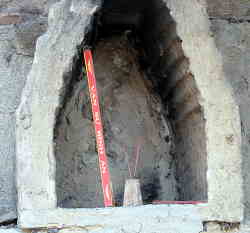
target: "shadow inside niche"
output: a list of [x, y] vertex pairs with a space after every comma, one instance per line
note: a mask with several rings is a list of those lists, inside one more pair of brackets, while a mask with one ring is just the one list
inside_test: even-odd
[[[202, 110], [197, 100], [198, 92], [192, 75], [189, 71], [189, 63], [182, 50], [181, 40], [176, 34], [176, 25], [164, 3], [159, 1], [149, 1], [145, 5], [136, 0], [133, 5], [123, 1], [105, 1], [93, 29], [96, 33], [93, 53], [96, 76], [104, 127], [104, 133], [115, 202], [116, 207], [122, 205], [125, 181], [134, 171], [137, 154], [139, 158], [135, 174], [140, 180], [144, 204], [151, 203], [155, 200], [207, 200], [206, 160], [204, 122]], [[65, 80], [65, 90], [62, 96], [62, 107], [57, 114], [57, 123], [55, 127], [55, 155], [57, 163], [56, 172], [57, 197], [59, 206], [67, 208], [93, 207], [103, 207], [103, 202], [97, 152], [87, 82], [82, 62], [81, 51], [76, 58], [71, 72]]]

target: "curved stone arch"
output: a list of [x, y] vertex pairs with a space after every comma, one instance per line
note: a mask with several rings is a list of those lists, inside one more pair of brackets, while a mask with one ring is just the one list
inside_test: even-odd
[[[64, 82], [70, 81], [67, 73], [73, 65], [74, 58], [77, 53], [77, 47], [81, 45], [91, 23], [91, 17], [97, 9], [97, 5], [87, 3], [80, 7], [72, 7], [71, 1], [64, 0], [51, 8], [49, 16], [49, 31], [38, 40], [35, 57], [31, 71], [28, 77], [27, 82], [17, 114], [17, 176], [19, 217], [21, 226], [31, 227], [26, 217], [28, 212], [33, 213], [42, 210], [48, 211], [56, 209], [54, 148], [53, 143], [53, 133], [55, 118], [60, 101], [60, 96], [64, 91]], [[198, 206], [202, 213], [202, 219], [208, 221], [230, 221], [237, 222], [242, 220], [242, 199], [241, 156], [240, 152], [241, 138], [239, 114], [237, 106], [232, 95], [231, 89], [224, 77], [220, 55], [215, 47], [213, 39], [210, 34], [208, 18], [203, 6], [198, 2], [190, 0], [177, 2], [173, 0], [166, 3], [177, 26], [177, 34], [182, 40], [182, 47], [185, 55], [189, 60], [189, 67], [199, 91], [199, 103], [202, 108], [206, 122], [205, 127], [207, 162], [208, 203]], [[67, 48], [61, 49], [65, 43]], [[193, 24], [187, 21], [193, 19]], [[207, 58], [206, 64], [203, 59]]]
[[[32, 68], [28, 76], [27, 81], [22, 97], [21, 103], [17, 112], [17, 167], [18, 205], [19, 211], [27, 209], [49, 209], [56, 208], [55, 179], [55, 163], [53, 153], [53, 131], [57, 109], [60, 102], [60, 94], [64, 92], [63, 88], [64, 76], [66, 82], [70, 82], [67, 78], [67, 72], [72, 66], [75, 54], [77, 54], [77, 47], [80, 46], [91, 22], [91, 17], [95, 12], [97, 5], [86, 4], [81, 8], [77, 8], [80, 12], [74, 12], [70, 11], [71, 1], [64, 0], [51, 8], [49, 15], [49, 27], [47, 33], [40, 37], [37, 42], [36, 48], [36, 52]], [[70, 35], [67, 37], [62, 37], [64, 33]], [[61, 50], [66, 42], [68, 46]], [[75, 30], [71, 31], [74, 25]]]
[[[206, 122], [206, 140], [208, 171], [207, 170], [208, 192], [208, 209], [203, 208], [207, 220], [214, 220], [241, 221], [243, 216], [242, 197], [241, 150], [241, 129], [238, 105], [233, 97], [232, 89], [230, 85], [226, 80], [223, 70], [222, 59], [216, 47], [210, 31], [210, 25], [205, 8], [201, 3], [189, 0], [190, 1], [169, 1], [167, 4], [177, 24], [177, 33], [183, 40], [182, 46], [185, 54], [189, 59], [190, 63], [190, 69], [194, 76], [198, 88], [200, 92], [200, 97], [199, 101], [203, 109]], [[192, 19], [192, 23], [188, 22]]]

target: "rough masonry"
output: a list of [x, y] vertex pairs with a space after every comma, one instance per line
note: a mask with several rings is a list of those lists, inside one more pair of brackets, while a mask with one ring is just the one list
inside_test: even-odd
[[[0, 103], [1, 108], [0, 113], [1, 122], [0, 140], [7, 143], [1, 143], [0, 151], [1, 159], [5, 162], [0, 164], [1, 169], [0, 174], [1, 179], [0, 186], [0, 202], [0, 221], [4, 221], [16, 218], [15, 208], [16, 210], [15, 169], [15, 128], [14, 126], [15, 118], [14, 114], [19, 103], [21, 92], [33, 61], [34, 46], [36, 38], [46, 30], [46, 13], [50, 5], [54, 1], [32, 1], [32, 3], [25, 1], [20, 4], [16, 1], [2, 1], [0, 4], [1, 7], [0, 28], [1, 33], [0, 38], [1, 55], [0, 82], [0, 92], [3, 93]], [[248, 197], [249, 189], [249, 162], [248, 157], [250, 145], [248, 138], [249, 124], [248, 115], [249, 95], [248, 84], [249, 80], [248, 75], [250, 69], [248, 60], [249, 46], [249, 2], [245, 1], [229, 1], [208, 1], [208, 11], [211, 18], [211, 27], [216, 43], [217, 48], [222, 55], [223, 63], [223, 68], [229, 84], [233, 87], [235, 98], [240, 107], [242, 139], [243, 138], [242, 150], [244, 191], [245, 196], [244, 203], [244, 219], [247, 224], [249, 217], [249, 203]], [[29, 25], [35, 25], [34, 27]]]

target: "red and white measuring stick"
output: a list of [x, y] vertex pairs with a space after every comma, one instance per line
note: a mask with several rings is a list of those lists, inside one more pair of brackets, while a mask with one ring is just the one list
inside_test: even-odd
[[99, 159], [99, 164], [101, 176], [102, 187], [104, 199], [104, 205], [105, 207], [109, 207], [113, 205], [112, 194], [110, 175], [108, 167], [108, 161], [106, 153], [104, 140], [103, 129], [100, 110], [99, 101], [96, 83], [96, 78], [95, 78], [93, 62], [91, 51], [91, 50], [87, 49], [85, 50], [84, 51], [84, 57], [87, 74], [89, 91], [91, 101], [94, 124], [96, 137], [97, 146]]

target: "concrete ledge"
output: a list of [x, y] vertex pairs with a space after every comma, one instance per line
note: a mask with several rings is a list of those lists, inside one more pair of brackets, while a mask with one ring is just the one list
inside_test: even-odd
[[145, 205], [147, 206], [133, 207], [129, 207], [125, 208], [123, 207], [96, 209], [65, 209], [59, 208], [52, 210], [43, 210], [23, 211], [19, 221], [19, 227], [27, 229], [34, 228], [56, 228], [79, 227], [89, 229], [92, 231], [105, 232], [108, 228], [108, 232], [113, 232], [112, 230], [119, 232], [123, 230], [130, 232], [141, 229], [141, 232], [165, 232], [167, 228], [169, 232], [184, 232], [188, 233], [195, 232], [193, 233], [201, 232], [203, 227], [201, 218], [199, 212], [199, 207], [194, 205]]

